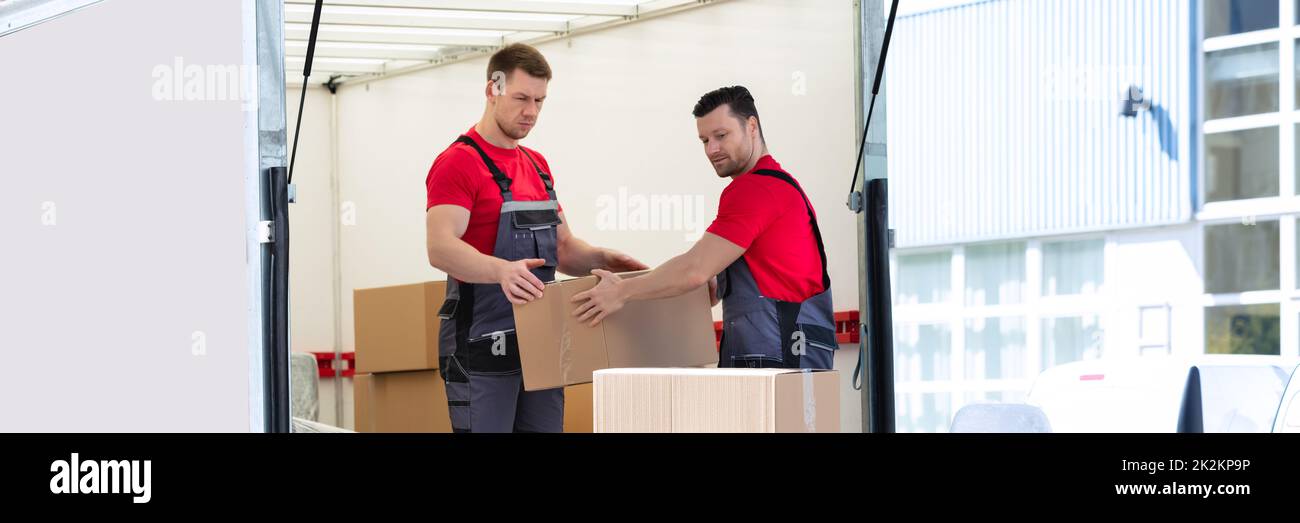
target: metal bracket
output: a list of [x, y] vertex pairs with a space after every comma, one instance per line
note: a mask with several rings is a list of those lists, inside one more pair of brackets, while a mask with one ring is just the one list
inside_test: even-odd
[[273, 232], [273, 221], [266, 220], [257, 222], [257, 233], [258, 243], [266, 244], [267, 243], [274, 243]]
[[853, 191], [849, 196], [846, 203], [848, 208], [855, 213], [861, 213], [863, 209], [863, 197], [861, 191]]
[[7, 2], [0, 1], [0, 37], [34, 25], [39, 24], [72, 11], [77, 10], [98, 2], [102, 0], [11, 0]]

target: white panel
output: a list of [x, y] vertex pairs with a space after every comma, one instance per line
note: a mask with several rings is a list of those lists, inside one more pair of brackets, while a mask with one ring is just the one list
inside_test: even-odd
[[0, 99], [6, 100], [0, 139], [5, 146], [0, 165], [8, 180], [0, 198], [0, 243], [10, 247], [0, 277], [0, 319], [7, 367], [13, 370], [0, 384], [0, 395], [6, 398], [0, 431], [250, 431], [250, 389], [250, 342], [259, 338], [250, 333], [250, 271], [256, 271], [257, 251], [246, 248], [246, 177], [257, 176], [256, 92], [240, 89], [256, 83], [256, 67], [245, 59], [251, 3], [142, 0], [101, 3], [0, 38], [0, 62], [23, 77], [0, 83]]

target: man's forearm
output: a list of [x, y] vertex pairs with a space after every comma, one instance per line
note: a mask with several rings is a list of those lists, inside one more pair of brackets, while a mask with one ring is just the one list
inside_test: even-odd
[[473, 283], [496, 283], [499, 278], [500, 265], [505, 261], [499, 258], [483, 254], [460, 238], [440, 238], [434, 246], [430, 246], [428, 254], [430, 264], [434, 267], [445, 272], [451, 277], [464, 282]]
[[558, 271], [571, 276], [582, 276], [589, 275], [593, 269], [605, 268], [606, 260], [606, 254], [604, 249], [595, 247], [576, 237], [570, 235], [558, 248]]
[[705, 274], [706, 270], [687, 253], [673, 258], [646, 274], [641, 276], [625, 279], [622, 284], [626, 300], [651, 299], [681, 295], [707, 283], [712, 274]]
[[[598, 271], [601, 281], [591, 289], [575, 294], [571, 300], [578, 304], [573, 312], [580, 320], [594, 326], [608, 314], [616, 313], [628, 301], [660, 298], [681, 295], [708, 284], [713, 277], [744, 255], [744, 248], [716, 235], [707, 232], [688, 252], [671, 259], [648, 273], [635, 277], [621, 278], [609, 271]], [[714, 302], [715, 296], [710, 296], [710, 303]]]

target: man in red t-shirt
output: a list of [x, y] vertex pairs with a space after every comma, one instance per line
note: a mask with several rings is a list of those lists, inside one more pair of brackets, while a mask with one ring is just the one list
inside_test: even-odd
[[523, 391], [512, 306], [542, 297], [544, 281], [553, 280], [556, 272], [583, 276], [597, 269], [620, 271], [645, 269], [645, 265], [621, 253], [592, 246], [575, 237], [564, 222], [547, 161], [541, 154], [518, 144], [536, 124], [552, 73], [540, 51], [523, 44], [512, 44], [495, 53], [489, 61], [485, 88], [486, 106], [481, 120], [438, 156], [426, 177], [427, 254], [430, 265], [449, 274], [447, 293], [442, 309], [439, 342], [440, 371], [445, 381], [453, 430], [460, 432], [560, 432], [563, 426], [563, 389]]
[[[572, 299], [578, 304], [574, 314], [594, 325], [630, 300], [676, 296], [710, 282], [712, 299], [723, 303], [723, 338], [720, 350], [719, 367], [831, 368], [836, 343], [825, 251], [814, 210], [800, 186], [768, 153], [752, 95], [743, 86], [724, 87], [703, 95], [693, 110], [706, 155], [719, 177], [732, 178], [720, 197], [718, 215], [701, 239], [689, 250], [643, 276], [625, 280], [607, 271], [595, 270], [602, 283]], [[711, 281], [717, 275], [716, 290]]]

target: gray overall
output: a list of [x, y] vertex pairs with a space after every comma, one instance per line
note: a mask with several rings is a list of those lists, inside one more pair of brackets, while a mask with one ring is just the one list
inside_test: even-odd
[[[524, 392], [512, 307], [499, 284], [471, 284], [449, 278], [445, 301], [439, 313], [441, 318], [439, 344], [440, 370], [445, 381], [452, 428], [456, 432], [562, 432], [564, 399], [562, 388]], [[493, 256], [511, 261], [534, 258], [546, 260], [544, 265], [530, 269], [543, 282], [554, 280], [557, 264], [557, 230], [561, 222], [551, 177], [524, 151], [545, 185], [548, 201], [515, 201], [510, 190], [511, 181], [470, 137], [460, 136], [457, 141], [474, 147], [491, 173], [503, 199]]]
[[[789, 302], [763, 297], [743, 255], [719, 274], [718, 292], [723, 304], [723, 336], [720, 348], [719, 367], [762, 367], [832, 369], [834, 352], [837, 347], [829, 276], [826, 269], [827, 260], [824, 245], [812, 207], [805, 194], [788, 173], [772, 170], [758, 170], [750, 174], [775, 177], [788, 183], [799, 192], [804, 201], [822, 264], [822, 278], [824, 291], [801, 302]], [[788, 246], [793, 249], [802, 246]]]

